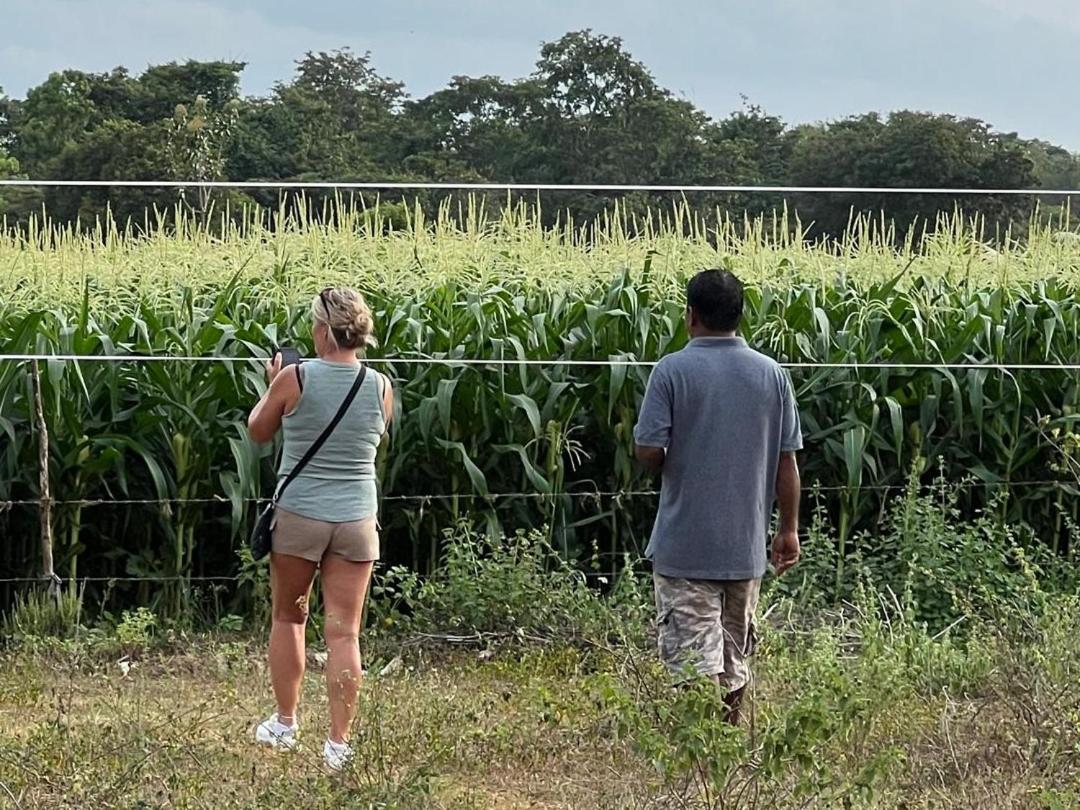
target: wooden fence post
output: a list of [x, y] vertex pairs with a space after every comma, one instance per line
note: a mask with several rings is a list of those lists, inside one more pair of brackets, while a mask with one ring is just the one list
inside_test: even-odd
[[42, 563], [42, 579], [49, 581], [49, 590], [58, 595], [60, 582], [54, 570], [53, 551], [52, 510], [49, 469], [49, 440], [47, 423], [45, 419], [40, 375], [39, 360], [33, 360], [31, 367], [31, 372], [34, 406], [34, 421], [38, 437], [39, 486], [40, 498], [39, 504], [40, 536]]

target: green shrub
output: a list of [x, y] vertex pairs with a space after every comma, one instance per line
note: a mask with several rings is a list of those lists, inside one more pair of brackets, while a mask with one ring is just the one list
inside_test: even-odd
[[[1078, 579], [1068, 566], [1032, 537], [1029, 528], [1003, 523], [1001, 495], [969, 520], [957, 506], [958, 489], [940, 476], [929, 494], [922, 490], [914, 473], [903, 495], [895, 500], [883, 518], [880, 533], [860, 532], [845, 558], [839, 557], [837, 540], [821, 500], [817, 500], [803, 549], [802, 561], [791, 573], [770, 583], [771, 598], [790, 598], [803, 607], [818, 609], [856, 599], [862, 590], [889, 595], [890, 605], [937, 632], [977, 619], [1043, 611], [1048, 591], [1075, 588]], [[844, 573], [839, 580], [833, 575], [838, 569]]]
[[856, 759], [843, 756], [870, 723], [864, 684], [832, 654], [836, 650], [820, 644], [814, 650], [818, 662], [811, 683], [804, 682], [780, 703], [757, 706], [753, 731], [727, 724], [721, 690], [704, 678], [673, 689], [669, 677], [655, 666], [637, 666], [632, 679], [597, 677], [597, 699], [610, 718], [619, 738], [629, 739], [661, 776], [663, 794], [672, 806], [710, 808], [744, 806], [742, 799], [757, 796], [758, 806], [804, 806], [809, 802], [819, 802], [821, 806], [848, 806], [854, 800], [871, 801], [875, 788], [902, 759], [898, 751], [887, 746]]
[[373, 586], [371, 610], [375, 629], [428, 633], [511, 636], [525, 639], [531, 636], [569, 641], [577, 639], [643, 638], [644, 618], [651, 611], [648, 592], [641, 578], [628, 567], [604, 596], [588, 583], [586, 575], [562, 558], [547, 541], [543, 532], [537, 530], [499, 537], [476, 536], [464, 523], [444, 533], [443, 559], [433, 575], [426, 578], [402, 566], [389, 569]]
[[155, 637], [158, 624], [156, 615], [145, 607], [140, 607], [133, 610], [124, 611], [115, 631], [117, 641], [126, 649], [143, 649], [150, 646]]

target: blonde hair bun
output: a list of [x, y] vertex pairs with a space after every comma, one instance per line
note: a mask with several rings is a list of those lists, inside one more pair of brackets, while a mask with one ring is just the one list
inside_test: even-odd
[[374, 320], [370, 309], [363, 296], [358, 292], [349, 288], [328, 288], [313, 299], [312, 313], [315, 320], [327, 324], [330, 338], [339, 348], [354, 349], [372, 348], [378, 344], [374, 334]]

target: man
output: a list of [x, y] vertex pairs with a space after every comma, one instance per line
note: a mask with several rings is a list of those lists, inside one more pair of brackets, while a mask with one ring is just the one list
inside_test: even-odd
[[748, 663], [753, 644], [753, 618], [766, 565], [765, 546], [774, 504], [779, 499], [780, 527], [772, 543], [772, 562], [780, 574], [799, 560], [798, 517], [800, 481], [795, 452], [802, 449], [800, 422], [789, 378], [778, 363], [751, 349], [737, 334], [744, 306], [743, 286], [731, 272], [707, 269], [697, 274], [687, 286], [687, 324], [691, 339], [686, 348], [662, 359], [652, 373], [634, 434], [636, 458], [650, 470], [662, 473], [660, 505], [646, 556], [653, 562], [661, 660], [679, 674], [690, 668], [724, 686], [730, 721], [737, 724], [742, 696], [750, 678]]

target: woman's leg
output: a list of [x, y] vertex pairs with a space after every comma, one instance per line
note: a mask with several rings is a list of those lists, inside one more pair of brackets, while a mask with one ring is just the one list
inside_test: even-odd
[[374, 562], [352, 562], [332, 553], [324, 557], [321, 568], [321, 587], [325, 608], [325, 637], [328, 649], [326, 673], [331, 720], [330, 741], [337, 743], [345, 742], [356, 711], [357, 696], [362, 675], [361, 661], [358, 642], [362, 612], [373, 568]]
[[276, 697], [280, 722], [290, 726], [295, 723], [305, 665], [305, 628], [308, 615], [308, 600], [317, 563], [302, 558], [285, 554], [271, 553], [271, 581], [273, 613], [269, 650], [269, 662], [273, 689]]

